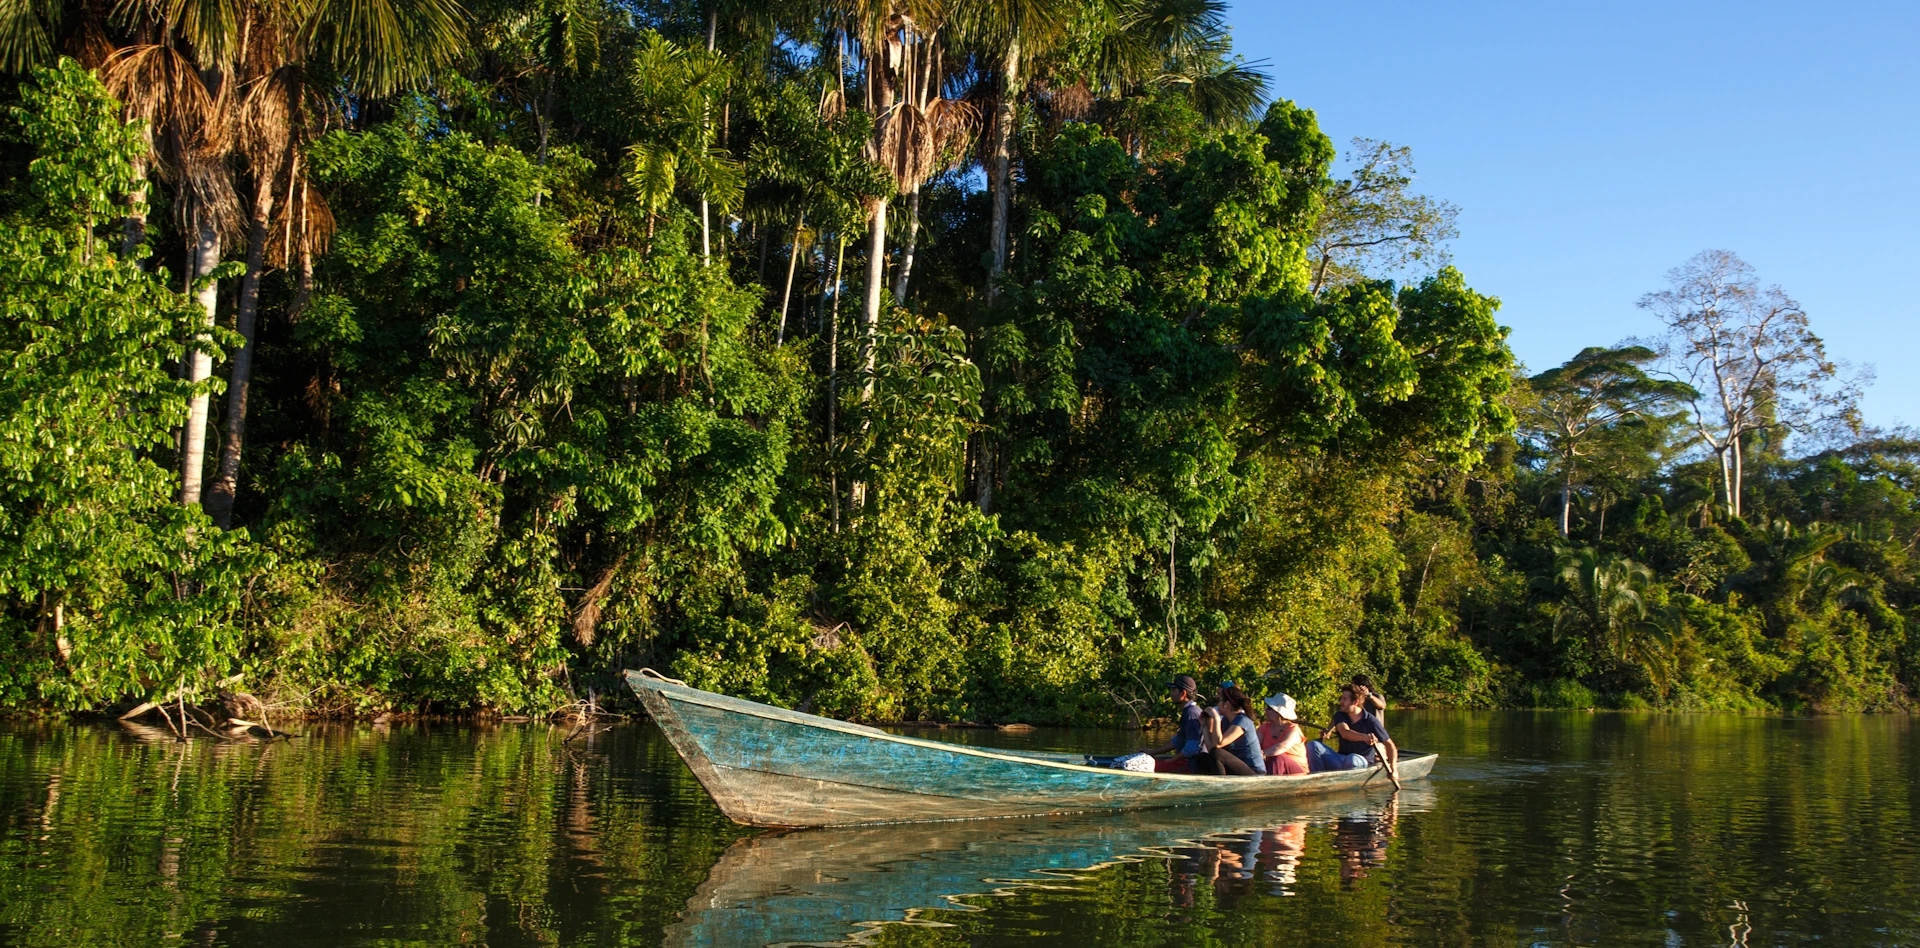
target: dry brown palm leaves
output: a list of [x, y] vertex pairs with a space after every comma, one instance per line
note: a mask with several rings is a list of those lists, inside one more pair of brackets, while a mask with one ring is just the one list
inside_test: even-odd
[[278, 203], [277, 218], [271, 232], [267, 252], [269, 262], [278, 267], [288, 267], [298, 260], [311, 258], [325, 252], [335, 231], [334, 217], [323, 196], [309, 186], [301, 166], [301, 155], [297, 152], [291, 157], [289, 177], [293, 193], [292, 198]]
[[962, 161], [971, 141], [979, 130], [979, 114], [969, 102], [936, 97], [923, 107], [908, 103], [898, 105], [881, 119], [882, 129], [870, 158], [888, 170], [900, 192], [909, 192], [920, 187], [929, 177]]
[[[240, 236], [242, 216], [227, 158], [233, 144], [228, 117], [229, 83], [219, 83], [218, 90], [209, 90], [194, 63], [168, 45], [142, 44], [122, 48], [107, 58], [100, 72], [110, 92], [123, 102], [126, 117], [143, 121], [147, 142], [163, 179], [172, 181], [181, 197], [175, 207], [181, 215], [204, 213], [225, 240]], [[183, 215], [182, 228], [189, 225]]]
[[1082, 81], [1062, 88], [1036, 82], [1045, 96], [1051, 125], [1056, 128], [1065, 123], [1082, 120], [1092, 114], [1095, 98], [1089, 87]]
[[298, 86], [297, 70], [283, 68], [247, 82], [242, 88], [236, 126], [236, 145], [256, 173], [269, 172], [281, 166], [292, 146], [297, 106]]

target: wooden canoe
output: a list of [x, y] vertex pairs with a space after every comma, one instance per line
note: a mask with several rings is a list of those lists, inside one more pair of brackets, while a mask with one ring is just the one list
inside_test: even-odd
[[[1388, 781], [1383, 768], [1272, 777], [1225, 777], [1135, 772], [1091, 765], [1092, 757], [971, 747], [920, 739], [695, 689], [648, 672], [627, 672], [627, 680], [654, 720], [725, 814], [737, 822], [754, 826], [805, 827], [1008, 817], [1245, 802], [1360, 789]], [[1397, 769], [1402, 782], [1427, 777], [1437, 755], [1403, 753]]]

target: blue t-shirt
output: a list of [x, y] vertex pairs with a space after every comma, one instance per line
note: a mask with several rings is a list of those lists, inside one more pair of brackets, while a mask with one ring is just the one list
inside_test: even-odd
[[1257, 726], [1250, 716], [1243, 713], [1237, 715], [1233, 720], [1222, 725], [1222, 733], [1230, 732], [1234, 727], [1239, 727], [1242, 733], [1226, 747], [1229, 751], [1248, 765], [1255, 773], [1264, 775], [1266, 771], [1262, 751], [1257, 733]]
[[[1333, 720], [1336, 725], [1343, 724], [1351, 731], [1371, 735], [1383, 743], [1390, 739], [1381, 717], [1363, 710], [1357, 717], [1348, 715], [1344, 710], [1334, 713]], [[1363, 741], [1355, 741], [1342, 736], [1340, 740], [1340, 753], [1367, 755], [1372, 749], [1369, 744]]]

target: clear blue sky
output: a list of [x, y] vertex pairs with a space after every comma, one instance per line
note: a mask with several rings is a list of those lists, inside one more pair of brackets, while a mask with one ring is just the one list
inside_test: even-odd
[[1920, 423], [1920, 369], [1909, 364], [1920, 340], [1920, 299], [1912, 288], [1920, 259], [1920, 50], [1920, 2], [1625, 2], [1604, 4], [1383, 2], [1350, 4], [1235, 1], [1231, 15], [1237, 52], [1267, 61], [1276, 94], [1313, 109], [1337, 147], [1360, 135], [1411, 146], [1424, 191], [1461, 206], [1455, 261], [1476, 289], [1501, 297], [1514, 351], [1536, 373], [1587, 346], [1655, 332], [1657, 325], [1633, 305], [1641, 294], [1662, 287], [1666, 271], [1703, 248], [1731, 249], [1801, 302], [1834, 356], [1875, 365], [1878, 375], [1864, 403], [1870, 424]]

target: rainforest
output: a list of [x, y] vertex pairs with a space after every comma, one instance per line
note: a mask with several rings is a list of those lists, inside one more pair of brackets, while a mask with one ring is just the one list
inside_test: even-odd
[[1920, 439], [1866, 425], [1857, 406], [1867, 372], [1829, 356], [1806, 310], [1729, 251], [1703, 250], [1638, 302], [1667, 333], [1623, 341], [1592, 325], [1593, 345], [1557, 367], [1516, 364], [1497, 295], [1449, 262], [1458, 209], [1421, 189], [1410, 149], [1384, 140], [1333, 141], [1262, 65], [1236, 56], [1219, 0], [343, 0], [337, 3], [18, 0], [0, 10], [0, 707], [25, 715], [203, 703], [243, 691], [276, 717], [412, 714], [545, 715], [621, 708], [620, 670], [649, 666], [708, 689], [855, 720], [1130, 725], [1154, 718], [1169, 674], [1248, 680], [1319, 703], [1358, 672], [1403, 706], [1904, 711], [1920, 683]]

